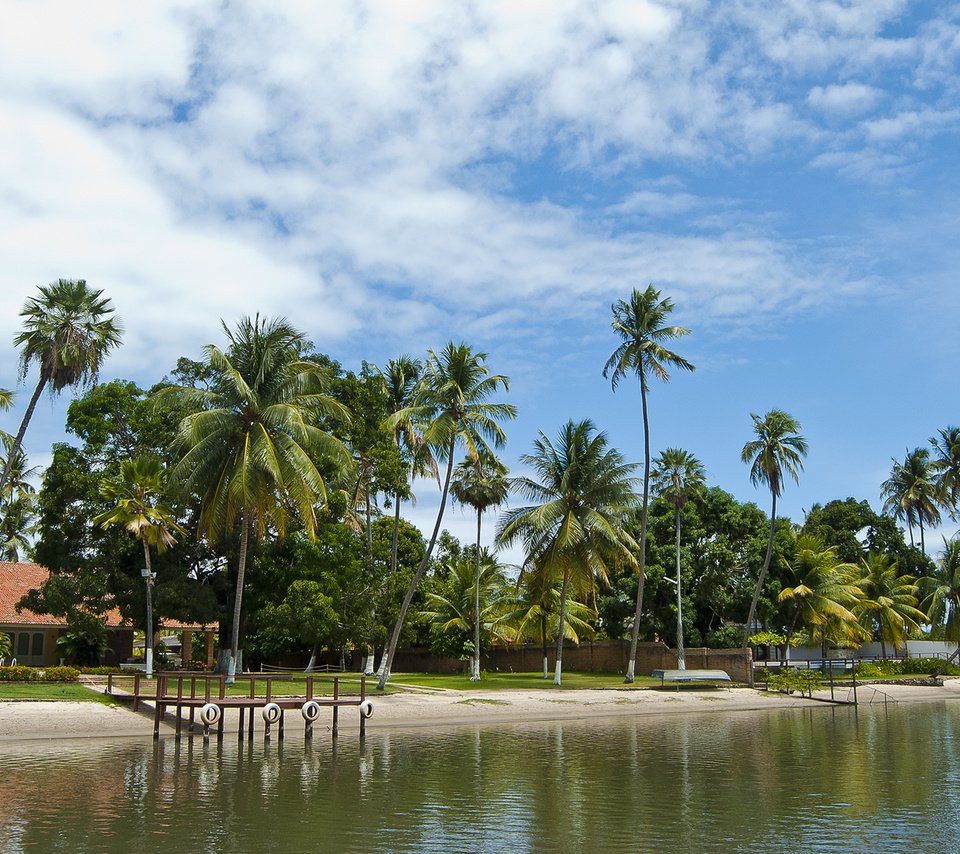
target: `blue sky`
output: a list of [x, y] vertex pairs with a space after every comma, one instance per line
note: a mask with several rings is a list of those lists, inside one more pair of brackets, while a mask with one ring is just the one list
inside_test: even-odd
[[[126, 327], [125, 342], [103, 371], [149, 385], [205, 343], [220, 342], [219, 317], [231, 323], [246, 312], [286, 316], [349, 369], [461, 339], [489, 353], [490, 367], [513, 378], [510, 400], [521, 409], [504, 458], [512, 465], [541, 429], [552, 437], [567, 418], [591, 417], [631, 459], [642, 459], [638, 391], [627, 382], [613, 395], [600, 370], [616, 343], [609, 327], [611, 302], [651, 282], [676, 302], [676, 320], [693, 331], [679, 346], [699, 370], [655, 388], [651, 398], [652, 447], [683, 446], [704, 460], [711, 482], [766, 508], [768, 497], [752, 488], [738, 454], [750, 435], [750, 413], [783, 407], [800, 420], [811, 447], [800, 485], [787, 487], [781, 510], [798, 521], [813, 503], [851, 496], [874, 503], [894, 457], [960, 419], [957, 407], [958, 131], [960, 127], [960, 3], [729, 0], [725, 2], [244, 3], [191, 1], [147, 4], [38, 2], [8, 4], [0, 40], [0, 278], [0, 387], [15, 387], [17, 312], [39, 283], [82, 276], [111, 296]], [[32, 459], [43, 465], [60, 434], [66, 401], [41, 404], [27, 440]], [[427, 525], [436, 501], [424, 485], [414, 519]], [[452, 515], [450, 529], [469, 537], [469, 520]], [[14, 430], [20, 410], [0, 422]]]

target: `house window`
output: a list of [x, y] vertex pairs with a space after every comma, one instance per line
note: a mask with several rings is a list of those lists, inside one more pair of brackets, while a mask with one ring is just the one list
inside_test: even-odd
[[31, 655], [35, 657], [42, 657], [44, 653], [44, 637], [43, 633], [34, 633], [32, 637], [32, 642]]
[[30, 648], [30, 635], [27, 633], [19, 633], [17, 636], [17, 656], [28, 656]]

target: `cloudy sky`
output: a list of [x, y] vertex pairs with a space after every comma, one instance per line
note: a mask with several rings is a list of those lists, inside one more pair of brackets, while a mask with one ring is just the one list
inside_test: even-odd
[[[38, 286], [57, 278], [84, 278], [111, 297], [125, 326], [124, 345], [107, 362], [103, 375], [152, 384], [183, 354], [198, 358], [203, 344], [223, 341], [218, 325], [252, 312], [287, 316], [348, 369], [461, 340], [489, 354], [489, 366], [513, 380], [509, 399], [520, 408], [504, 459], [513, 465], [541, 429], [552, 437], [566, 419], [590, 417], [630, 459], [642, 459], [638, 389], [626, 382], [613, 394], [600, 369], [616, 345], [610, 326], [610, 303], [651, 282], [676, 302], [675, 320], [693, 331], [677, 346], [698, 368], [651, 393], [652, 448], [681, 446], [701, 457], [712, 483], [767, 507], [767, 495], [752, 488], [738, 454], [751, 432], [750, 415], [780, 406], [798, 418], [811, 446], [801, 484], [787, 487], [781, 510], [799, 521], [811, 504], [854, 495], [875, 505], [892, 460], [960, 418], [956, 379], [960, 213], [960, 4], [944, 2], [787, 0], [616, 2], [234, 2], [79, 3], [9, 0], [0, 34], [0, 385], [16, 386], [18, 311]], [[65, 401], [41, 403], [26, 446], [41, 465], [62, 433]], [[436, 503], [424, 486], [416, 517], [425, 523]], [[455, 532], [469, 537], [467, 520], [450, 521]], [[0, 424], [15, 431], [20, 407]]]

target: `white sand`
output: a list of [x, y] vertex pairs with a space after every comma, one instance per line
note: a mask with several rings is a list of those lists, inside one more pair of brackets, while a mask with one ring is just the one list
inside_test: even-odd
[[[718, 712], [732, 713], [756, 710], [830, 706], [793, 695], [761, 692], [746, 688], [648, 689], [625, 688], [621, 689], [460, 691], [415, 691], [383, 695], [370, 693], [375, 713], [367, 723], [368, 733], [383, 729], [412, 728], [583, 719], [600, 717]], [[138, 714], [123, 706], [108, 707], [98, 703], [0, 701], [0, 741], [119, 736], [151, 736], [153, 729], [153, 708], [146, 702]], [[947, 680], [942, 688], [889, 685], [881, 687], [859, 686], [860, 705], [890, 702], [960, 701], [960, 680]], [[340, 710], [340, 727], [343, 732], [355, 732], [359, 726], [358, 710], [349, 707]], [[303, 724], [297, 712], [287, 712], [286, 727], [289, 733], [302, 732]], [[330, 724], [330, 712], [325, 708], [315, 726], [317, 733], [327, 731]], [[225, 730], [236, 732], [237, 711], [227, 712]], [[173, 734], [172, 717], [169, 713], [160, 733], [165, 736]], [[257, 716], [256, 733], [262, 733], [262, 721]]]

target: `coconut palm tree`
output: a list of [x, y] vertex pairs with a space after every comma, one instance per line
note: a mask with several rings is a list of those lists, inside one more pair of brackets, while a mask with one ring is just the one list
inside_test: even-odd
[[921, 607], [927, 614], [929, 622], [938, 634], [948, 641], [960, 644], [960, 534], [948, 540], [944, 537], [944, 549], [936, 564], [936, 572], [932, 577], [920, 579], [921, 592], [923, 596]]
[[0, 482], [0, 493], [5, 488], [16, 453], [21, 447], [26, 430], [40, 396], [46, 387], [55, 396], [68, 386], [93, 384], [97, 380], [102, 363], [108, 352], [120, 343], [121, 327], [108, 298], [104, 298], [101, 291], [88, 288], [86, 280], [61, 280], [39, 288], [39, 295], [27, 301], [20, 313], [24, 325], [14, 339], [15, 345], [21, 348], [20, 361], [21, 380], [25, 378], [31, 364], [36, 363], [39, 369], [39, 378], [12, 445]]
[[886, 642], [892, 643], [896, 655], [897, 646], [905, 641], [910, 633], [918, 630], [927, 620], [926, 615], [918, 609], [918, 589], [915, 578], [908, 574], [900, 575], [896, 560], [885, 554], [871, 553], [861, 560], [860, 568], [861, 572], [857, 585], [863, 592], [864, 596], [857, 604], [856, 611], [860, 616], [861, 625], [870, 631], [879, 635], [883, 658], [887, 656]]
[[609, 376], [614, 392], [622, 379], [629, 374], [636, 374], [640, 386], [644, 451], [644, 467], [639, 554], [637, 598], [631, 636], [630, 654], [625, 682], [633, 683], [645, 582], [646, 547], [649, 499], [650, 447], [647, 395], [652, 377], [669, 383], [671, 367], [692, 372], [695, 368], [689, 361], [668, 349], [666, 343], [688, 334], [689, 329], [665, 324], [674, 307], [670, 298], [661, 298], [661, 292], [649, 285], [643, 292], [634, 288], [629, 301], [620, 300], [611, 306], [613, 315], [612, 328], [622, 341], [607, 361], [603, 370], [603, 377]]
[[564, 640], [578, 645], [582, 636], [592, 636], [593, 630], [590, 621], [597, 613], [587, 605], [568, 596], [562, 607], [560, 602], [562, 579], [540, 567], [522, 567], [513, 601], [504, 621], [513, 628], [515, 641], [535, 640], [542, 648], [543, 678], [549, 679], [548, 648], [549, 639], [557, 637], [561, 629], [560, 616], [563, 612], [563, 628]]
[[418, 428], [425, 442], [446, 465], [437, 518], [426, 550], [408, 588], [389, 642], [378, 680], [378, 688], [382, 690], [389, 679], [390, 671], [405, 618], [419, 582], [429, 562], [440, 530], [451, 480], [457, 445], [463, 445], [470, 456], [476, 459], [484, 451], [492, 454], [488, 441], [499, 447], [505, 443], [505, 436], [498, 422], [516, 417], [514, 405], [489, 401], [499, 389], [509, 389], [509, 381], [506, 376], [489, 374], [485, 353], [474, 353], [467, 344], [450, 342], [438, 353], [429, 350], [424, 375], [416, 388], [411, 405], [399, 411], [386, 421], [391, 429], [408, 421]]
[[742, 650], [746, 653], [758, 602], [772, 558], [776, 525], [776, 514], [777, 500], [782, 492], [785, 474], [791, 476], [795, 482], [799, 483], [799, 472], [803, 467], [803, 458], [808, 452], [807, 441], [799, 434], [800, 428], [799, 422], [783, 410], [773, 409], [763, 417], [751, 413], [756, 438], [746, 443], [741, 451], [741, 461], [750, 465], [750, 481], [755, 486], [766, 484], [770, 490], [772, 501], [769, 538], [765, 558], [751, 603], [744, 629]]
[[796, 627], [804, 628], [813, 642], [818, 642], [825, 646], [829, 640], [858, 640], [865, 637], [854, 610], [863, 597], [863, 592], [857, 585], [859, 571], [857, 565], [840, 561], [835, 547], [826, 545], [819, 537], [803, 533], [796, 541], [793, 560], [785, 565], [784, 585], [776, 600], [788, 611], [789, 621], [785, 644], [788, 648]]
[[38, 531], [38, 514], [36, 508], [36, 495], [27, 494], [21, 497], [0, 502], [0, 560], [18, 562], [31, 553], [31, 536]]
[[913, 524], [919, 526], [921, 551], [925, 556], [925, 522], [929, 525], [938, 525], [941, 518], [936, 502], [937, 488], [934, 484], [934, 474], [928, 449], [919, 447], [908, 452], [902, 463], [894, 459], [891, 475], [881, 486], [881, 496], [885, 498], [883, 510], [907, 522], [912, 547], [914, 545]]
[[472, 560], [467, 556], [445, 566], [445, 581], [438, 589], [427, 594], [425, 607], [420, 611], [420, 617], [431, 626], [431, 632], [453, 635], [464, 640], [472, 635], [474, 648], [471, 661], [479, 657], [480, 642], [475, 630], [478, 625], [482, 627], [485, 634], [499, 641], [510, 641], [514, 634], [505, 619], [507, 602], [508, 583], [501, 567], [485, 549], [478, 560]]
[[681, 526], [680, 522], [681, 512], [688, 499], [701, 493], [705, 486], [705, 471], [699, 460], [687, 451], [677, 448], [668, 448], [662, 452], [654, 462], [651, 474], [655, 491], [675, 508], [675, 535], [677, 606], [677, 649], [678, 669], [685, 670], [685, 659], [682, 612], [681, 569], [681, 553], [680, 548]]
[[309, 344], [286, 320], [243, 317], [234, 331], [222, 324], [229, 343], [226, 353], [211, 343], [205, 349], [207, 365], [213, 377], [209, 388], [171, 387], [158, 392], [159, 401], [169, 400], [190, 412], [179, 423], [175, 448], [176, 462], [171, 472], [171, 486], [200, 500], [199, 532], [214, 541], [234, 534], [239, 524], [239, 551], [228, 676], [231, 682], [238, 663], [242, 595], [251, 537], [262, 536], [269, 528], [283, 537], [291, 512], [298, 516], [307, 536], [314, 537], [316, 522], [315, 507], [326, 502], [327, 488], [320, 466], [342, 474], [352, 469], [352, 458], [342, 442], [318, 425], [319, 418], [349, 419], [347, 409], [324, 393], [325, 375], [316, 363], [301, 359]]
[[155, 578], [152, 568], [151, 546], [161, 553], [175, 541], [174, 533], [183, 534], [183, 530], [176, 522], [172, 510], [161, 501], [165, 488], [164, 471], [158, 459], [150, 457], [123, 460], [119, 477], [104, 480], [101, 490], [103, 497], [114, 506], [94, 518], [92, 522], [105, 529], [118, 524], [142, 541], [145, 565], [143, 573], [146, 589], [146, 618], [145, 641], [146, 677], [153, 678], [153, 630], [152, 589]]
[[931, 437], [930, 441], [936, 455], [929, 465], [936, 476], [934, 487], [937, 501], [948, 510], [952, 519], [956, 520], [960, 498], [960, 428], [952, 425], [938, 431], [938, 436]]
[[482, 517], [484, 512], [503, 503], [506, 499], [509, 491], [509, 483], [507, 479], [507, 468], [491, 454], [481, 452], [476, 459], [467, 456], [456, 468], [451, 485], [454, 500], [463, 505], [468, 505], [474, 509], [477, 518], [475, 589], [474, 652], [470, 681], [480, 681], [480, 574]]
[[607, 583], [610, 567], [622, 564], [636, 566], [636, 559], [632, 551], [637, 546], [624, 527], [636, 506], [635, 479], [629, 475], [635, 467], [625, 462], [621, 454], [610, 447], [605, 433], [597, 431], [590, 420], [577, 423], [570, 421], [562, 428], [555, 444], [541, 432], [534, 444], [534, 454], [521, 456], [521, 462], [533, 468], [536, 478], [520, 477], [513, 480], [512, 487], [533, 504], [511, 510], [504, 514], [498, 525], [497, 545], [509, 545], [520, 540], [525, 547], [527, 565], [561, 582], [559, 625], [554, 683], [561, 685], [563, 642], [567, 603], [569, 595], [593, 591], [597, 580]]

